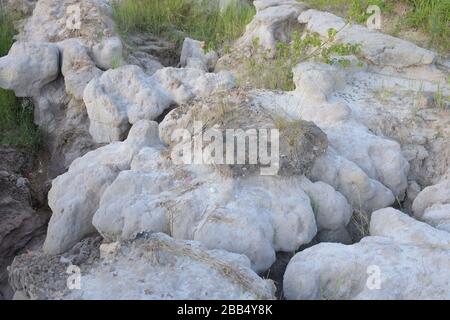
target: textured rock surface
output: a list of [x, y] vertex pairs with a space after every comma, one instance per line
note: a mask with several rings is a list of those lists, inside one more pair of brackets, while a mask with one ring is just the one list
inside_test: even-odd
[[178, 104], [186, 103], [196, 97], [206, 97], [216, 92], [225, 91], [235, 87], [235, 79], [229, 72], [207, 73], [201, 70], [192, 68], [176, 68], [168, 67], [157, 71], [156, 71], [153, 78], [161, 84], [165, 89], [171, 93], [174, 101]]
[[11, 48], [7, 56], [0, 59], [0, 87], [7, 89], [14, 90], [17, 97], [28, 97], [39, 94], [40, 89], [57, 78], [59, 73], [59, 52], [57, 46], [50, 44], [31, 42], [15, 42]]
[[417, 195], [412, 205], [412, 209], [415, 217], [437, 228], [450, 232], [450, 180], [444, 178], [440, 183], [426, 188]]
[[[35, 106], [35, 121], [47, 133], [53, 177], [69, 170], [54, 180], [48, 200], [53, 213], [43, 250], [18, 256], [10, 269], [10, 281], [17, 299], [122, 299], [273, 298], [273, 286], [255, 275], [254, 270], [280, 282], [290, 256], [299, 251], [288, 265], [283, 284], [277, 283], [277, 297], [297, 298], [326, 299], [450, 299], [450, 179], [450, 130], [446, 98], [450, 93], [447, 61], [433, 52], [358, 25], [351, 25], [331, 14], [313, 10], [294, 0], [255, 0], [257, 14], [224, 62], [232, 62], [223, 72], [213, 73], [218, 57], [214, 52], [204, 53], [202, 42], [186, 38], [180, 56], [174, 44], [150, 34], [129, 33], [122, 43], [115, 32], [109, 0], [39, 0], [32, 16], [24, 20], [17, 42], [10, 55], [0, 59], [0, 86], [15, 89], [18, 95], [31, 96]], [[237, 89], [235, 77], [227, 69], [239, 76], [255, 39], [273, 54], [277, 41], [290, 41], [291, 32], [317, 32], [325, 39], [330, 28], [337, 29], [336, 42], [361, 44], [361, 51], [349, 68], [312, 62], [302, 62], [293, 69], [294, 92], [254, 90], [241, 83]], [[36, 218], [26, 178], [0, 165], [0, 213], [7, 217], [0, 222], [0, 249], [5, 258], [0, 259], [0, 296], [3, 290], [1, 270], [39, 233], [45, 223]], [[273, 159], [278, 175], [266, 175], [268, 166], [219, 163], [216, 150], [195, 162], [196, 152], [212, 149], [226, 129], [279, 129], [279, 159]], [[220, 133], [200, 148], [194, 146], [194, 164], [179, 163], [174, 151], [182, 145], [171, 138], [179, 128], [195, 139], [212, 131]], [[67, 267], [71, 264], [80, 266], [82, 290], [67, 290]], [[71, 29], [74, 6], [80, 5], [81, 25]], [[23, 0], [17, 10], [28, 14], [33, 1]], [[395, 203], [422, 222], [388, 207]], [[211, 1], [211, 6], [225, 6], [234, 1]], [[82, 238], [99, 232], [102, 237]], [[224, 68], [219, 60], [217, 70]]]
[[[95, 239], [84, 240], [63, 256], [49, 256], [36, 252], [17, 257], [10, 268], [10, 281], [14, 289], [33, 299], [141, 299], [145, 300], [166, 299], [270, 299], [274, 298], [274, 287], [272, 282], [261, 279], [249, 268], [250, 264], [247, 257], [220, 250], [208, 250], [197, 242], [174, 240], [164, 234], [143, 235], [133, 241], [120, 244], [99, 245], [99, 241]], [[81, 273], [80, 290], [67, 290], [67, 267], [72, 263], [79, 266]], [[53, 275], [50, 279], [49, 274]]]
[[105, 192], [93, 220], [95, 226], [104, 237], [113, 240], [131, 239], [141, 231], [166, 232], [177, 238], [198, 240], [210, 248], [218, 248], [233, 252], [246, 254], [252, 262], [252, 268], [258, 271], [266, 270], [275, 261], [275, 251], [292, 251], [313, 238], [316, 232], [316, 226], [309, 198], [302, 190], [298, 178], [255, 177], [244, 179], [225, 178], [211, 169], [193, 166], [175, 166], [168, 160], [164, 159], [159, 150], [148, 148], [142, 150], [132, 163], [131, 171], [123, 171], [114, 182]]
[[84, 90], [87, 85], [93, 78], [101, 76], [102, 72], [95, 65], [89, 56], [87, 48], [82, 43], [82, 42], [76, 39], [69, 39], [59, 43], [59, 47], [61, 48], [62, 60], [61, 72], [64, 78], [66, 92], [71, 95], [77, 100], [82, 100]]
[[132, 158], [142, 147], [152, 145], [155, 141], [155, 135], [157, 135], [157, 123], [142, 121], [135, 124], [130, 132], [126, 141], [113, 143], [90, 152], [73, 162], [69, 168], [68, 172], [58, 177], [54, 180], [48, 197], [49, 205], [53, 213], [50, 221], [44, 246], [45, 252], [52, 254], [62, 253], [68, 249], [85, 236], [96, 231], [92, 224], [92, 217], [97, 209], [100, 198], [107, 186], [112, 183], [120, 171], [129, 169]]
[[38, 198], [31, 186], [30, 181], [23, 176], [24, 172], [32, 169], [32, 159], [22, 152], [14, 149], [1, 147], [0, 150], [0, 299], [10, 297], [9, 289], [5, 284], [7, 277], [6, 268], [12, 261], [14, 257], [26, 248], [32, 248], [34, 240], [44, 235], [47, 218], [46, 214], [40, 214], [35, 210]]
[[[202, 99], [197, 99], [170, 112], [160, 124], [160, 135], [164, 143], [170, 146], [178, 145], [177, 129], [187, 129], [191, 136], [207, 140], [203, 132], [209, 130], [219, 131], [224, 145], [223, 152], [225, 161], [227, 140], [226, 129], [236, 130], [237, 139], [261, 137], [261, 131], [278, 130], [278, 149], [280, 156], [272, 162], [278, 161], [277, 165], [280, 169], [270, 174], [279, 174], [285, 176], [307, 174], [316, 159], [324, 154], [328, 145], [327, 136], [313, 123], [299, 119], [292, 121], [263, 108], [258, 103], [259, 101], [241, 89], [233, 89], [208, 96]], [[263, 175], [262, 164], [239, 163], [239, 154], [233, 157], [233, 164], [222, 166], [224, 162], [217, 163], [214, 156], [210, 163], [234, 176], [248, 175], [260, 168]], [[201, 122], [201, 132], [196, 126], [196, 122]], [[246, 149], [246, 158], [250, 156], [250, 150]], [[205, 140], [204, 153], [209, 145]], [[211, 147], [215, 146], [211, 142]]]
[[[112, 9], [107, 0], [39, 0], [36, 5], [32, 15], [27, 21], [22, 32], [18, 36], [19, 40], [42, 42], [58, 42], [67, 39], [77, 37], [81, 38], [88, 46], [98, 42], [102, 34], [113, 33], [115, 26], [111, 17]], [[77, 18], [73, 19], [76, 11], [70, 10], [74, 5], [78, 5], [80, 9], [80, 22]]]
[[204, 50], [204, 43], [199, 41], [188, 38], [186, 38], [183, 43], [180, 60], [181, 67], [196, 68], [204, 71], [205, 72], [213, 71], [218, 58], [216, 53], [212, 51], [205, 53]]
[[25, 15], [31, 15], [34, 8], [37, 2], [37, 0], [5, 0], [1, 2], [6, 8], [8, 10], [21, 13]]
[[[388, 73], [396, 72], [400, 71], [412, 77], [429, 81], [432, 77], [436, 80], [445, 80], [445, 77], [435, 68], [434, 64], [437, 58], [437, 54], [429, 50], [421, 48], [407, 41], [387, 35], [360, 25], [354, 24], [348, 24], [345, 20], [330, 13], [310, 9], [301, 13], [297, 20], [302, 24], [305, 24], [307, 29], [312, 32], [316, 32], [327, 39], [329, 29], [334, 29], [338, 31], [336, 38], [337, 42], [356, 44], [361, 44], [361, 54], [372, 64]], [[409, 72], [405, 69], [411, 68]]]
[[359, 243], [349, 246], [339, 244], [323, 243], [298, 253], [289, 263], [284, 279], [284, 291], [287, 298], [292, 299], [319, 299], [323, 298], [334, 299], [448, 299], [450, 295], [450, 287], [448, 272], [450, 261], [450, 234], [433, 228], [391, 208], [386, 208], [373, 213], [370, 228], [371, 236], [365, 238]]
[[329, 184], [346, 196], [350, 203], [357, 207], [361, 207], [368, 211], [372, 211], [388, 206], [394, 202], [396, 196], [402, 198], [407, 187], [407, 176], [409, 168], [409, 164], [403, 155], [399, 144], [389, 139], [373, 134], [366, 126], [359, 122], [357, 115], [353, 113], [351, 108], [342, 101], [337, 99], [333, 95], [338, 84], [339, 70], [329, 65], [310, 63], [303, 63], [294, 68], [294, 79], [297, 87], [295, 91], [287, 93], [258, 92], [255, 99], [265, 108], [282, 115], [288, 119], [300, 119], [312, 121], [326, 133], [329, 141], [329, 147], [326, 153], [317, 159], [310, 175], [313, 181], [323, 181]]
[[123, 45], [121, 40], [117, 37], [111, 37], [102, 40], [99, 44], [94, 45], [92, 49], [93, 58], [97, 66], [103, 70], [107, 70], [114, 67], [116, 68], [120, 66], [124, 63], [123, 54]]
[[93, 79], [87, 86], [84, 92], [84, 100], [90, 120], [90, 126], [89, 131], [96, 142], [107, 142], [122, 140], [126, 134], [131, 125], [140, 120], [155, 120], [165, 109], [169, 108], [173, 101], [170, 96], [154, 79], [147, 76], [139, 67], [130, 65], [106, 71], [101, 77]]
[[248, 46], [252, 44], [255, 38], [258, 38], [261, 46], [265, 49], [275, 51], [277, 41], [289, 41], [291, 32], [300, 28], [300, 24], [298, 23], [297, 19], [301, 12], [306, 9], [305, 5], [294, 0], [285, 0], [281, 1], [267, 0], [259, 0], [253, 2], [257, 12], [251, 23], [246, 28], [245, 34], [238, 40], [237, 46]]

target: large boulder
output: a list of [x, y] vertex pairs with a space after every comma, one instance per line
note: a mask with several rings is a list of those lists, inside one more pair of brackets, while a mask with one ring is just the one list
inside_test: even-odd
[[203, 42], [188, 38], [185, 38], [183, 44], [181, 53], [180, 62], [181, 67], [196, 68], [204, 71], [205, 72], [213, 71], [218, 58], [217, 53], [210, 51], [207, 53], [204, 52], [204, 42]]
[[14, 90], [17, 97], [31, 97], [39, 94], [42, 87], [56, 79], [59, 74], [59, 51], [56, 45], [48, 43], [26, 42], [15, 42], [11, 48], [7, 56], [0, 59], [0, 87], [5, 89]]
[[78, 100], [82, 100], [84, 90], [88, 83], [94, 78], [101, 76], [102, 70], [98, 69], [88, 54], [88, 50], [79, 39], [69, 39], [63, 41], [58, 44], [61, 49], [62, 59], [62, 65], [61, 70], [64, 77], [66, 92]]
[[133, 157], [141, 148], [154, 144], [157, 133], [157, 124], [143, 120], [135, 124], [130, 132], [126, 141], [113, 143], [90, 152], [73, 162], [66, 173], [57, 177], [52, 183], [52, 187], [48, 196], [49, 205], [53, 213], [50, 221], [44, 246], [44, 251], [50, 254], [56, 254], [64, 252], [84, 237], [96, 231], [92, 224], [92, 217], [97, 209], [101, 197], [107, 186], [112, 183], [120, 171], [129, 169]]
[[[32, 252], [17, 257], [9, 269], [10, 282], [16, 293], [30, 299], [50, 300], [55, 299], [83, 299], [128, 300], [132, 299], [147, 300], [175, 299], [180, 300], [219, 299], [274, 299], [274, 284], [269, 280], [263, 280], [249, 268], [250, 263], [247, 257], [220, 250], [209, 250], [197, 242], [189, 241], [175, 240], [163, 234], [142, 234], [132, 241], [122, 243], [100, 244], [98, 238], [85, 239], [65, 254], [61, 256], [49, 256], [39, 252]], [[68, 271], [71, 265], [74, 271], [74, 264], [80, 270], [79, 289], [71, 290], [67, 286], [69, 276]]]
[[420, 220], [425, 222], [439, 229], [445, 230], [450, 232], [450, 179], [445, 179], [435, 185], [427, 187], [418, 194], [413, 203], [412, 208], [415, 217]]
[[17, 39], [23, 41], [52, 42], [62, 41], [66, 39], [78, 37], [89, 47], [97, 43], [103, 34], [114, 34], [115, 26], [112, 16], [113, 11], [108, 0], [81, 0], [77, 1], [69, 0], [41, 0], [37, 2], [32, 15], [26, 22]]
[[289, 299], [448, 299], [450, 295], [450, 287], [448, 271], [450, 266], [450, 234], [433, 228], [408, 216], [401, 212], [391, 208], [386, 208], [373, 213], [370, 225], [370, 236], [353, 245], [348, 246], [339, 244], [325, 243], [314, 246], [299, 253], [289, 262], [284, 279], [284, 294]]
[[143, 231], [168, 233], [176, 238], [198, 240], [211, 249], [216, 248], [247, 255], [250, 259], [254, 270], [261, 271], [268, 269], [275, 260], [275, 251], [293, 251], [303, 244], [309, 243], [317, 231], [314, 215], [309, 198], [301, 187], [300, 178], [287, 178], [255, 176], [244, 179], [225, 177], [211, 168], [205, 166], [175, 165], [159, 150], [154, 148], [147, 148], [142, 150], [132, 163], [131, 171], [123, 171], [105, 192], [93, 220], [93, 224], [104, 237], [112, 241], [131, 239]]
[[103, 70], [107, 70], [112, 68], [116, 68], [120, 66], [124, 63], [123, 52], [123, 46], [122, 42], [119, 37], [110, 37], [105, 39], [101, 39], [100, 43], [93, 46], [92, 50], [93, 58], [97, 66]]
[[84, 93], [84, 100], [90, 120], [90, 126], [89, 131], [96, 142], [109, 142], [122, 140], [128, 131], [131, 125], [140, 120], [154, 120], [166, 109], [170, 107], [173, 101], [168, 92], [156, 81], [144, 73], [142, 69], [136, 66], [129, 65], [114, 69], [109, 70], [99, 77], [93, 79], [86, 87]]

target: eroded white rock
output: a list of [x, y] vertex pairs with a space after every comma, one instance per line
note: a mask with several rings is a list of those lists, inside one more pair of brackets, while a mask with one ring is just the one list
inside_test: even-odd
[[251, 259], [253, 269], [259, 271], [266, 270], [275, 260], [275, 251], [292, 251], [311, 240], [317, 231], [314, 215], [309, 198], [301, 187], [301, 177], [286, 178], [257, 176], [244, 179], [236, 179], [224, 177], [206, 166], [175, 165], [169, 160], [164, 158], [161, 150], [153, 148], [144, 148], [134, 159], [130, 171], [123, 171], [106, 191], [101, 200], [99, 208], [94, 217], [93, 222], [98, 231], [106, 238], [114, 241], [134, 238], [139, 232], [165, 232], [176, 238], [198, 240], [209, 248], [217, 248], [246, 255]]
[[247, 25], [245, 33], [237, 42], [237, 46], [250, 46], [256, 38], [264, 49], [269, 50], [274, 53], [277, 41], [287, 41], [294, 30], [299, 28], [300, 26], [297, 20], [300, 14], [307, 7], [302, 3], [300, 3], [295, 0], [285, 0], [281, 1], [267, 0], [261, 0], [253, 2], [257, 11], [255, 16], [248, 26]]
[[180, 62], [181, 67], [194, 68], [200, 69], [205, 72], [213, 71], [216, 63], [218, 59], [217, 53], [210, 51], [207, 53], [204, 52], [204, 42], [203, 42], [188, 38], [185, 38], [182, 49], [181, 53]]
[[87, 48], [77, 39], [68, 39], [57, 44], [61, 48], [62, 62], [61, 72], [64, 77], [66, 92], [70, 94], [78, 100], [82, 100], [84, 90], [87, 85], [93, 78], [101, 76], [102, 71], [96, 67], [94, 63], [89, 56]]
[[108, 142], [121, 140], [127, 132], [131, 125], [140, 120], [155, 120], [165, 109], [169, 108], [173, 101], [166, 90], [159, 85], [155, 80], [144, 73], [142, 69], [136, 66], [129, 65], [106, 71], [103, 75], [92, 80], [85, 89], [83, 99], [86, 105], [90, 121], [90, 127], [89, 131], [96, 142]]
[[90, 152], [74, 161], [67, 172], [53, 180], [48, 197], [49, 205], [53, 213], [48, 228], [47, 235], [44, 245], [45, 253], [56, 254], [64, 252], [85, 236], [95, 231], [92, 222], [92, 218], [97, 208], [105, 188], [112, 183], [120, 171], [129, 169], [133, 156], [143, 147], [159, 143], [157, 123], [143, 120], [135, 124], [131, 130], [126, 141], [113, 143]]
[[119, 67], [124, 64], [123, 53], [123, 45], [121, 40], [117, 37], [110, 37], [101, 40], [100, 42], [92, 47], [93, 58], [97, 66], [102, 69], [106, 70]]
[[316, 160], [309, 176], [314, 181], [323, 181], [330, 185], [343, 194], [354, 207], [370, 212], [390, 205], [395, 201], [395, 197], [402, 198], [407, 187], [407, 176], [409, 169], [409, 164], [403, 155], [400, 146], [397, 142], [374, 134], [352, 114], [352, 109], [342, 101], [335, 98], [334, 93], [339, 86], [339, 82], [345, 81], [345, 73], [336, 67], [323, 64], [306, 62], [299, 65], [293, 69], [296, 90], [289, 93], [276, 93], [265, 91], [258, 91], [253, 94], [254, 98], [264, 108], [282, 117], [289, 119], [301, 119], [314, 122], [318, 126], [326, 133], [329, 140], [329, 146], [327, 152]]
[[413, 203], [412, 207], [415, 217], [420, 219], [423, 215], [426, 209], [436, 204], [446, 204], [450, 203], [450, 179], [448, 180], [444, 180], [437, 184], [432, 186], [427, 187], [418, 194]]
[[17, 97], [31, 97], [39, 94], [42, 87], [56, 79], [59, 74], [59, 51], [57, 46], [49, 43], [27, 42], [15, 42], [11, 48], [7, 56], [0, 58], [0, 87], [5, 89], [14, 90]]
[[[17, 257], [8, 271], [13, 289], [27, 299], [64, 300], [163, 300], [174, 299], [191, 300], [214, 299], [274, 299], [275, 287], [271, 280], [264, 280], [250, 269], [250, 262], [247, 257], [222, 250], [209, 250], [199, 242], [191, 241], [175, 240], [164, 234], [149, 234], [145, 233], [130, 241], [118, 243], [100, 244], [99, 238], [88, 238], [78, 243], [64, 255], [50, 256], [40, 252], [29, 252]], [[67, 272], [71, 264], [77, 265], [81, 273], [80, 289], [72, 290], [67, 287]], [[107, 255], [102, 253], [107, 247]]]
[[168, 67], [156, 71], [153, 78], [161, 84], [165, 89], [171, 93], [172, 97], [177, 104], [182, 104], [187, 102], [196, 97], [206, 97], [216, 92], [223, 91], [233, 88], [236, 84], [234, 77], [228, 72], [224, 71], [217, 73], [206, 73], [201, 70], [193, 68], [178, 68]]
[[427, 187], [420, 192], [415, 199], [412, 206], [413, 213], [416, 218], [429, 224], [439, 229], [450, 232], [450, 179], [445, 179], [435, 185]]
[[336, 36], [336, 41], [346, 43], [357, 44], [361, 44], [361, 50], [364, 57], [374, 64], [384, 66], [389, 66], [401, 69], [421, 65], [429, 65], [435, 62], [436, 56], [434, 52], [419, 47], [410, 42], [381, 33], [375, 30], [371, 30], [364, 26], [353, 24], [348, 24], [344, 19], [327, 12], [310, 9], [301, 13], [298, 19], [300, 23], [305, 24], [308, 30], [319, 33], [322, 37], [328, 37], [328, 29], [334, 29], [339, 31]]
[[340, 244], [324, 243], [314, 246], [299, 253], [289, 262], [284, 278], [284, 294], [289, 299], [444, 299], [448, 299], [450, 295], [450, 283], [449, 278], [450, 256], [449, 233], [435, 229], [396, 210], [389, 208], [373, 212], [370, 230], [371, 236], [362, 239], [359, 243], [347, 246]]

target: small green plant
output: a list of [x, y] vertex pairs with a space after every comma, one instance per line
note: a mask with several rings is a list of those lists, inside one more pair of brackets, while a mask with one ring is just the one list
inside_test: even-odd
[[[16, 98], [13, 92], [8, 90], [0, 89], [0, 145], [5, 145], [22, 148], [35, 149], [39, 146], [42, 137], [33, 122], [33, 107], [30, 100], [25, 99], [20, 99]], [[6, 55], [13, 43], [13, 38], [15, 34], [14, 27], [14, 15], [0, 10], [0, 56]]]
[[422, 106], [424, 97], [424, 85], [422, 80], [421, 82], [417, 92], [414, 95], [413, 101], [413, 105], [412, 112], [413, 116], [416, 116], [419, 110]]
[[394, 92], [387, 87], [386, 86], [384, 82], [383, 81], [381, 88], [377, 89], [375, 92], [375, 97], [382, 102], [385, 103], [394, 95]]
[[274, 53], [262, 48], [258, 38], [253, 39], [250, 56], [244, 63], [244, 76], [251, 85], [257, 88], [265, 88], [275, 90], [282, 90], [287, 91], [295, 89], [292, 69], [301, 62], [306, 61], [311, 59], [330, 64], [338, 63], [345, 66], [352, 64], [348, 59], [341, 57], [358, 54], [360, 48], [360, 44], [347, 44], [335, 43], [336, 36], [339, 31], [331, 28], [328, 32], [328, 37], [325, 41], [316, 33], [307, 33], [302, 36], [299, 32], [293, 32], [291, 41], [289, 43], [283, 42], [278, 42]]
[[115, 56], [111, 59], [110, 64], [112, 69], [116, 69], [123, 65], [123, 60], [121, 56]]
[[439, 83], [436, 91], [434, 94], [434, 103], [436, 108], [438, 108], [443, 111], [447, 109], [447, 107], [450, 103], [450, 97], [446, 96], [444, 96], [441, 85]]

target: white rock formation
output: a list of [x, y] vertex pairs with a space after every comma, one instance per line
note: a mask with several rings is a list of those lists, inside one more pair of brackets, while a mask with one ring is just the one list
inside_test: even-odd
[[123, 45], [121, 40], [117, 37], [108, 37], [110, 38], [103, 39], [97, 44], [92, 47], [93, 58], [95, 62], [98, 67], [104, 70], [110, 69], [114, 67], [116, 68], [124, 64], [123, 53]]
[[180, 300], [225, 299], [274, 299], [274, 287], [270, 280], [263, 280], [250, 269], [250, 262], [246, 256], [234, 254], [221, 250], [209, 250], [198, 242], [175, 240], [163, 234], [155, 234], [146, 239], [136, 240], [129, 244], [125, 244], [112, 252], [103, 261], [99, 261], [92, 266], [87, 274], [82, 276], [83, 288], [79, 291], [74, 291], [65, 298], [70, 299], [125, 299], [152, 300], [169, 299]]
[[434, 64], [437, 58], [437, 54], [429, 50], [421, 48], [410, 42], [373, 30], [368, 29], [366, 26], [348, 23], [344, 19], [330, 13], [311, 9], [302, 12], [298, 18], [298, 22], [305, 25], [307, 30], [318, 33], [324, 38], [328, 38], [328, 30], [331, 29], [338, 31], [335, 41], [339, 43], [360, 44], [361, 48], [361, 53], [369, 62], [387, 73], [400, 72], [413, 78], [428, 80], [435, 78], [436, 80], [445, 79], [435, 67]]
[[153, 78], [161, 84], [165, 89], [171, 93], [172, 97], [177, 104], [182, 104], [187, 102], [196, 97], [206, 97], [216, 92], [229, 90], [236, 85], [234, 77], [228, 72], [224, 71], [217, 73], [206, 73], [202, 70], [191, 68], [176, 68], [168, 67], [156, 71]]
[[48, 166], [51, 178], [65, 171], [73, 160], [83, 155], [97, 146], [89, 133], [89, 119], [82, 99], [84, 87], [95, 76], [99, 76], [100, 72], [90, 58], [92, 46], [100, 42], [100, 38], [114, 36], [115, 25], [112, 19], [112, 9], [108, 0], [46, 0], [10, 1], [14, 8], [30, 16], [21, 21], [15, 46], [17, 51], [14, 57], [2, 57], [0, 64], [0, 86], [16, 90], [16, 95], [32, 98], [35, 112], [35, 122], [46, 136], [45, 142], [51, 156]]
[[205, 72], [209, 72], [214, 70], [218, 57], [214, 51], [210, 51], [207, 53], [204, 52], [204, 42], [203, 42], [188, 38], [185, 38], [182, 49], [181, 53], [180, 62], [181, 67], [196, 68]]
[[[175, 240], [163, 234], [142, 234], [132, 241], [121, 243], [100, 244], [99, 239], [86, 239], [76, 245], [64, 255], [49, 256], [40, 252], [30, 252], [16, 258], [9, 270], [10, 281], [17, 295], [28, 299], [63, 300], [81, 299], [86, 300], [94, 299], [107, 300], [149, 300], [174, 299], [181, 300], [222, 299], [274, 299], [275, 287], [271, 280], [263, 280], [250, 269], [250, 262], [247, 257], [220, 250], [209, 250], [199, 242]], [[79, 266], [81, 273], [81, 288], [77, 290], [68, 290], [66, 269], [71, 263]]]
[[301, 245], [310, 242], [317, 230], [310, 200], [301, 187], [301, 178], [262, 177], [258, 176], [245, 179], [236, 179], [223, 177], [211, 168], [204, 166], [175, 165], [169, 160], [165, 159], [160, 150], [153, 148], [144, 148], [134, 159], [130, 171], [123, 171], [105, 192], [93, 220], [94, 225], [103, 236], [113, 241], [131, 239], [141, 232], [166, 232], [176, 238], [198, 240], [210, 248], [218, 248], [232, 252], [246, 254], [251, 260], [253, 269], [259, 271], [266, 270], [275, 260], [275, 251], [293, 251]]
[[274, 53], [277, 41], [289, 41], [291, 32], [301, 27], [297, 20], [301, 12], [306, 9], [305, 5], [295, 0], [284, 0], [280, 1], [276, 0], [258, 0], [253, 3], [257, 11], [254, 18], [246, 28], [245, 34], [238, 40], [237, 45], [238, 47], [251, 45], [255, 39], [258, 39], [260, 44], [264, 49], [272, 51]]
[[447, 232], [439, 231], [400, 212], [391, 208], [386, 208], [373, 213], [370, 228], [371, 236], [365, 238], [356, 244], [348, 246], [339, 244], [323, 243], [298, 253], [290, 262], [287, 268], [284, 279], [284, 294], [289, 299], [450, 299], [450, 289], [449, 271], [450, 263], [450, 236]]
[[298, 65], [294, 70], [294, 79], [296, 86], [296, 90], [290, 93], [255, 92], [255, 99], [264, 108], [289, 119], [300, 119], [312, 121], [326, 133], [329, 140], [329, 147], [326, 154], [317, 159], [309, 177], [316, 181], [324, 181], [346, 196], [348, 200], [354, 207], [361, 208], [369, 212], [391, 205], [397, 197], [402, 198], [407, 187], [407, 176], [409, 169], [409, 164], [402, 154], [400, 145], [396, 142], [374, 134], [354, 116], [351, 109], [344, 103], [333, 95], [339, 84], [345, 78], [345, 74], [337, 68], [323, 64], [306, 62]]
[[142, 147], [153, 145], [159, 141], [157, 137], [158, 129], [157, 123], [142, 120], [134, 125], [130, 132], [126, 141], [113, 143], [90, 152], [72, 163], [67, 173], [61, 175], [54, 180], [48, 196], [49, 205], [53, 213], [49, 225], [44, 248], [45, 252], [52, 254], [63, 253], [85, 236], [96, 230], [92, 225], [92, 219], [105, 188], [112, 183], [120, 171], [129, 169], [133, 157]]
[[129, 65], [107, 71], [100, 77], [93, 79], [86, 87], [84, 93], [84, 100], [90, 120], [90, 126], [89, 131], [96, 142], [108, 142], [121, 140], [128, 130], [130, 126], [140, 120], [155, 120], [165, 109], [169, 108], [173, 101], [167, 92], [156, 81], [145, 74], [142, 69], [136, 66]]
[[450, 234], [444, 231], [438, 230], [427, 224], [420, 222], [409, 216], [399, 211], [392, 208], [385, 208], [372, 213], [370, 227], [370, 234], [373, 236], [377, 236], [389, 238], [399, 244], [407, 244], [426, 245], [435, 247], [439, 247], [450, 250]]
[[[115, 26], [112, 16], [112, 9], [108, 0], [81, 0], [77, 1], [69, 0], [39, 0], [36, 5], [32, 15], [26, 22], [22, 31], [18, 36], [18, 40], [42, 42], [58, 42], [70, 38], [79, 37], [86, 45], [91, 46], [98, 43], [101, 34], [110, 34], [114, 32]], [[76, 17], [77, 11], [77, 4], [80, 9], [80, 18]]]
[[64, 78], [66, 92], [78, 100], [82, 100], [84, 90], [87, 85], [93, 78], [101, 76], [102, 71], [96, 67], [96, 66], [89, 56], [87, 48], [83, 45], [81, 41], [77, 39], [69, 39], [58, 43], [62, 57], [62, 62], [61, 71]]
[[450, 179], [444, 179], [438, 184], [428, 187], [421, 191], [415, 199], [412, 206], [413, 213], [416, 218], [429, 224], [439, 229], [450, 232]]
[[352, 215], [352, 209], [344, 196], [328, 184], [320, 181], [314, 183], [305, 177], [301, 182], [301, 187], [310, 198], [315, 215], [318, 231], [329, 230], [338, 230], [346, 226], [349, 222]]
[[56, 45], [48, 43], [26, 42], [15, 42], [11, 48], [7, 56], [0, 59], [0, 87], [5, 89], [14, 90], [17, 97], [28, 97], [38, 95], [42, 87], [56, 79], [59, 74], [59, 51]]
[[426, 209], [436, 204], [446, 204], [450, 203], [450, 179], [448, 180], [444, 180], [437, 184], [426, 188], [420, 192], [413, 203], [413, 211], [415, 216], [420, 219], [424, 213]]
[[436, 55], [434, 52], [418, 47], [410, 42], [384, 34], [374, 30], [371, 30], [364, 26], [353, 24], [348, 24], [345, 20], [330, 13], [314, 10], [303, 11], [299, 17], [299, 22], [306, 25], [307, 29], [313, 32], [317, 32], [324, 37], [328, 37], [328, 30], [332, 28], [338, 31], [336, 41], [354, 44], [361, 44], [362, 55], [374, 64], [378, 65], [395, 67], [400, 69], [419, 65], [430, 65], [435, 61]]

